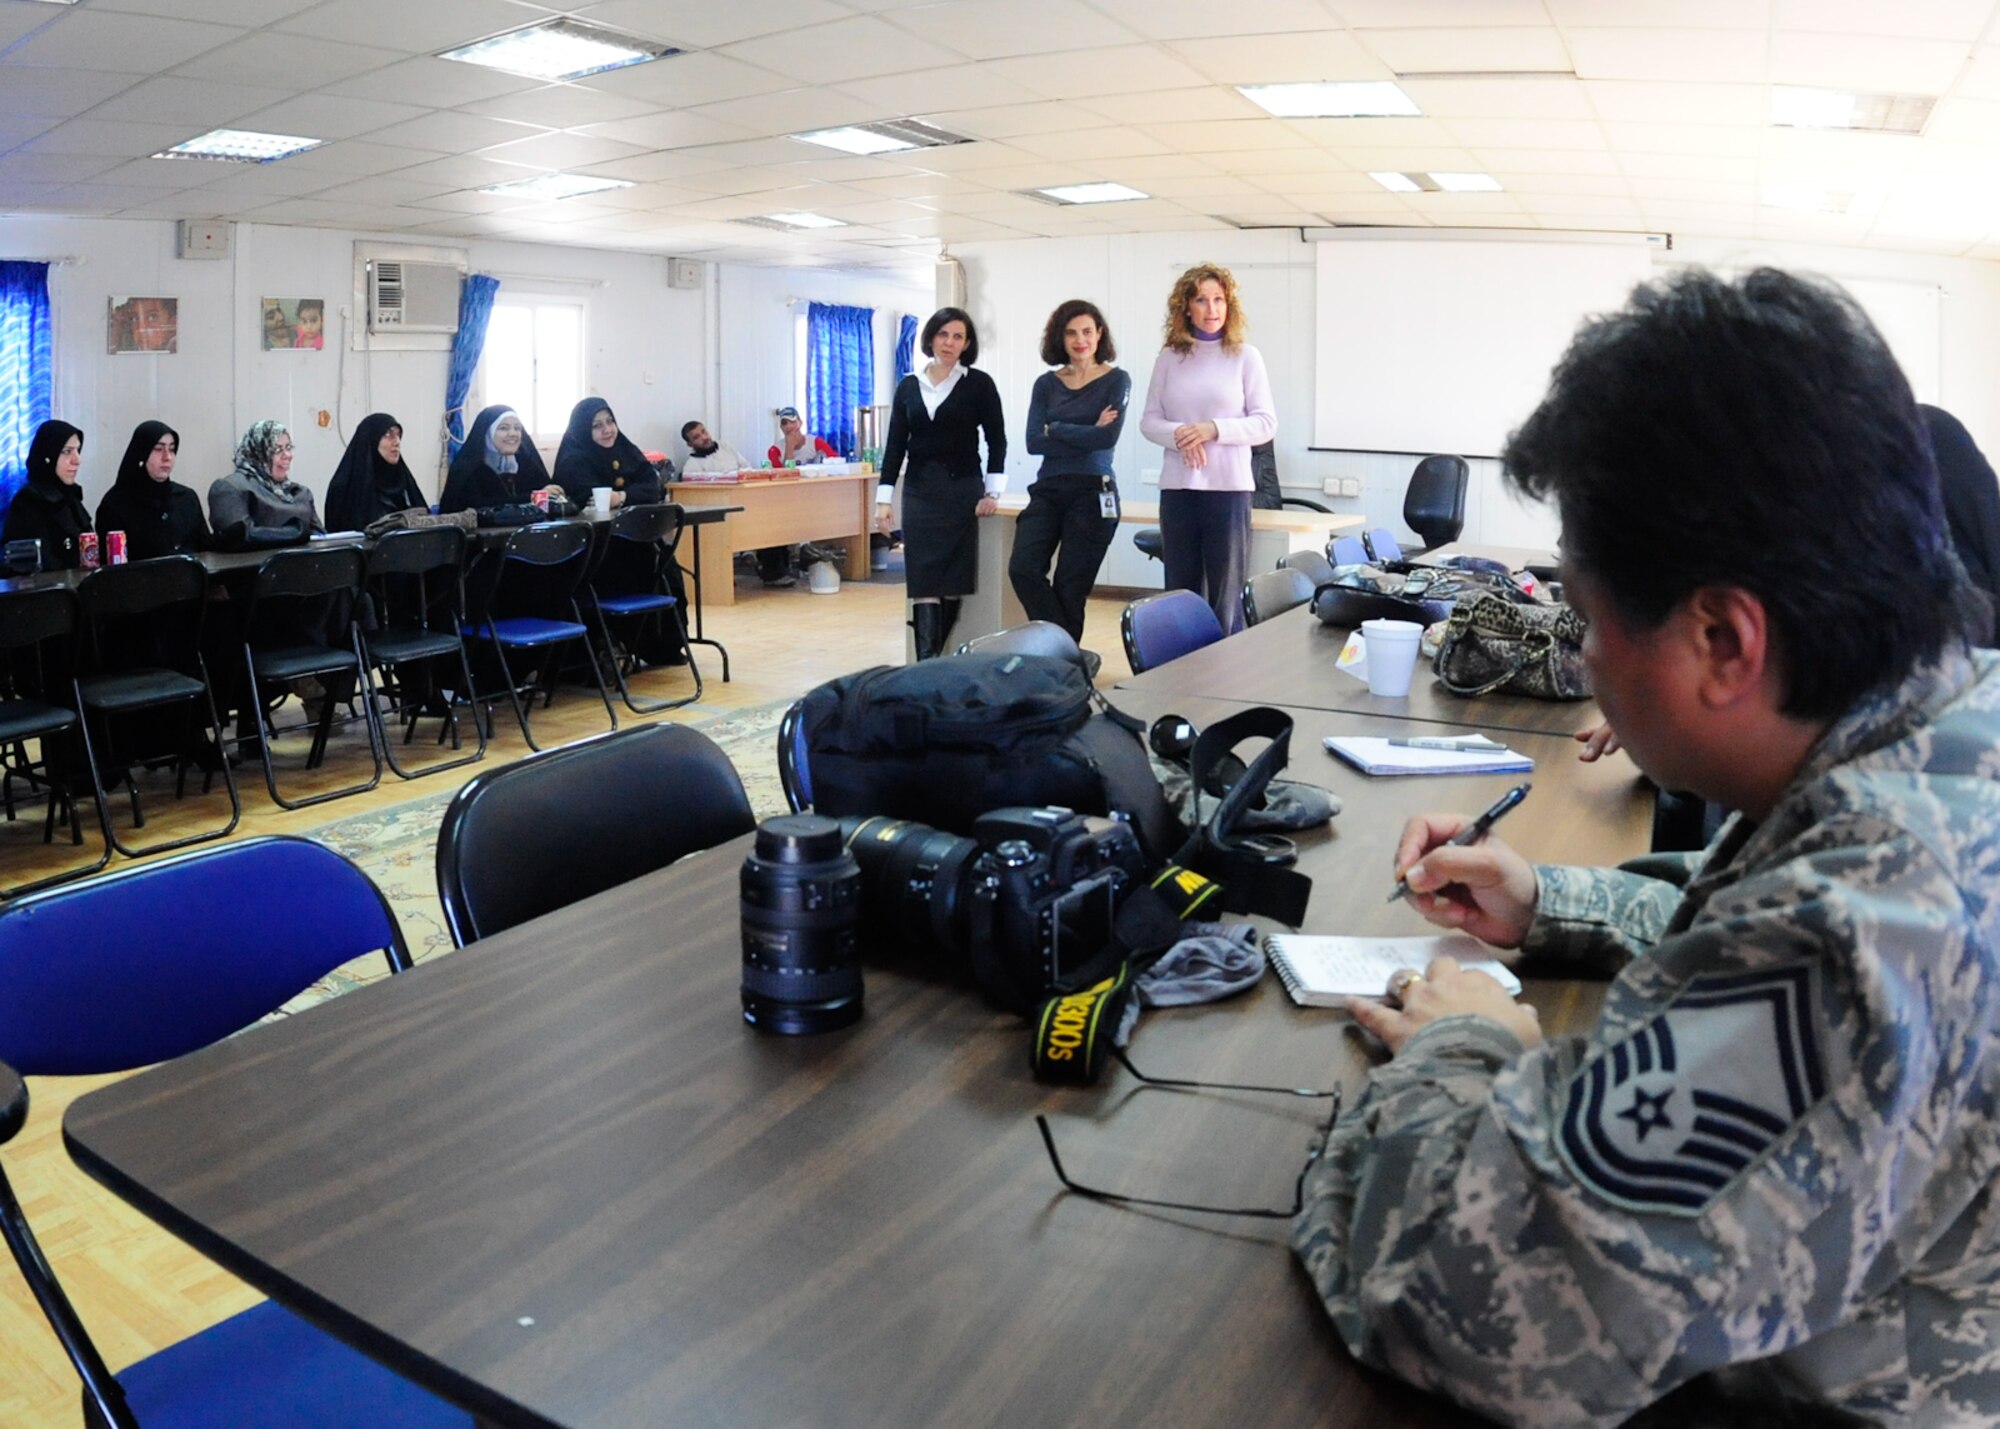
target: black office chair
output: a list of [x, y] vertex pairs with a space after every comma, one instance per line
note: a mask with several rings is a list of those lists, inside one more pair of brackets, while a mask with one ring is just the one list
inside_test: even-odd
[[[704, 686], [691, 649], [682, 609], [668, 578], [684, 525], [684, 510], [676, 504], [626, 506], [613, 520], [601, 561], [586, 580], [582, 602], [596, 614], [599, 633], [622, 699], [632, 712], [646, 714], [679, 707], [700, 699]], [[629, 631], [628, 652], [650, 629], [666, 635], [672, 648], [685, 658], [694, 688], [680, 699], [635, 701], [628, 684], [626, 663], [636, 670], [639, 658], [631, 653], [621, 659], [611, 637], [610, 620], [617, 620]]]
[[1299, 571], [1308, 577], [1315, 587], [1332, 583], [1335, 577], [1332, 566], [1323, 552], [1308, 550], [1291, 552], [1279, 564], [1279, 569], [1291, 569]]
[[[228, 836], [241, 820], [240, 796], [227, 759], [220, 757], [224, 738], [206, 665], [200, 650], [200, 633], [208, 595], [207, 572], [193, 556], [182, 554], [102, 568], [85, 576], [75, 590], [87, 637], [72, 688], [101, 824], [107, 841], [123, 856], [140, 857]], [[225, 826], [143, 847], [127, 847], [111, 826], [105, 772], [119, 768], [114, 726], [129, 716], [178, 708], [182, 714], [180, 736], [172, 751], [140, 751], [141, 755], [171, 752], [177, 767], [177, 798], [183, 791], [196, 714], [205, 707], [216, 757], [232, 809]], [[106, 740], [102, 758], [91, 733], [94, 720]], [[131, 787], [136, 826], [143, 827], [136, 787]]]
[[[532, 734], [527, 707], [549, 684], [555, 653], [570, 641], [589, 641], [576, 596], [587, 569], [592, 534], [588, 523], [579, 521], [540, 522], [517, 529], [508, 537], [485, 615], [462, 626], [463, 636], [490, 645], [525, 740], [531, 750], [541, 750]], [[505, 655], [508, 649], [540, 651], [541, 660], [526, 701]], [[598, 661], [592, 656], [587, 661], [613, 730], [617, 730], [617, 716]], [[489, 718], [476, 690], [473, 695], [476, 718]]]
[[[68, 685], [68, 665], [74, 662], [78, 620], [75, 597], [67, 587], [57, 586], [0, 593], [0, 659], [13, 662], [12, 670], [0, 669], [0, 796], [8, 822], [15, 820], [14, 779], [23, 779], [31, 789], [46, 790], [47, 801], [42, 841], [51, 844], [58, 813], [64, 814], [74, 845], [82, 844], [81, 821], [72, 777], [79, 772], [75, 711], [48, 700]], [[97, 861], [10, 889], [0, 887], [0, 901], [15, 897], [102, 869], [112, 856], [108, 839]]]
[[1463, 458], [1453, 455], [1429, 455], [1419, 462], [1407, 486], [1403, 510], [1403, 520], [1425, 544], [1415, 555], [1420, 555], [1458, 539], [1463, 529], [1470, 468]]
[[1298, 569], [1283, 566], [1253, 577], [1245, 584], [1242, 597], [1246, 624], [1254, 626], [1264, 620], [1311, 602], [1316, 587], [1311, 577]]
[[461, 947], [666, 866], [688, 854], [720, 844], [756, 827], [742, 783], [726, 755], [707, 737], [683, 725], [653, 724], [588, 739], [473, 777], [452, 800], [440, 829], [436, 855], [439, 892], [454, 945]]
[[[446, 699], [440, 674], [454, 661], [469, 708], [473, 679], [462, 636], [464, 532], [448, 526], [394, 531], [385, 534], [368, 554], [368, 573], [376, 619], [361, 629], [364, 687], [386, 759], [398, 777], [409, 781], [483, 760], [486, 749], [484, 722], [473, 715], [477, 746], [472, 753], [437, 761], [418, 769], [405, 768], [399, 759], [377, 696], [385, 696], [408, 744], [427, 709], [441, 711], [440, 743], [448, 733], [454, 750], [460, 749], [457, 704]], [[385, 681], [377, 686], [372, 671], [383, 670]]]
[[[352, 690], [361, 680], [363, 660], [353, 612], [363, 593], [365, 555], [357, 546], [319, 546], [278, 550], [265, 559], [252, 580], [244, 622], [243, 654], [254, 708], [261, 714], [265, 689], [306, 678], [318, 679], [328, 691], [314, 722], [306, 768], [315, 768], [322, 762], [335, 715], [337, 691]], [[372, 773], [365, 781], [295, 799], [286, 797], [279, 789], [272, 746], [277, 732], [267, 719], [257, 746], [271, 799], [285, 810], [299, 809], [371, 790], [379, 784], [384, 762], [372, 710], [361, 714], [372, 763]], [[339, 644], [326, 636], [337, 633]]]

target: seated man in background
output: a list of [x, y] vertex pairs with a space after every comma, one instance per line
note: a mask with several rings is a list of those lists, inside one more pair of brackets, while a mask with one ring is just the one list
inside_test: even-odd
[[[697, 420], [689, 420], [681, 429], [682, 438], [688, 449], [689, 457], [683, 469], [684, 475], [707, 472], [726, 473], [744, 470], [752, 465], [740, 452], [719, 442], [711, 436], [703, 423]], [[783, 588], [795, 585], [789, 546], [781, 545], [759, 549], [755, 553], [760, 577], [767, 588]]]
[[1534, 1014], [1447, 958], [1395, 977], [1392, 1003], [1353, 1009], [1390, 1052], [1312, 1170], [1293, 1242], [1347, 1344], [1364, 1360], [1509, 1424], [1611, 1425], [1658, 1401], [1643, 1423], [1982, 1424], [2000, 1421], [2000, 804], [2000, 656], [1971, 648], [1980, 606], [1949, 543], [1928, 434], [1903, 376], [1869, 321], [1838, 291], [1764, 269], [1730, 282], [1698, 270], [1638, 291], [1627, 310], [1587, 323], [1504, 456], [1512, 483], [1560, 508], [1567, 592], [1590, 622], [1584, 650], [1598, 700], [1637, 764], [1663, 788], [1686, 788], [1737, 811], [1703, 853], [1653, 856], [1618, 870], [1531, 866], [1500, 841], [1445, 847], [1467, 821], [1454, 814], [1413, 819], [1395, 857], [1417, 910], [1436, 923], [1545, 959], [1543, 970], [1615, 974], [1589, 1035], [1544, 1038]]

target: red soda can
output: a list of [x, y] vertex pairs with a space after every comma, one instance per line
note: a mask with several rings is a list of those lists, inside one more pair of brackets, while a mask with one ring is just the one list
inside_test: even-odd
[[106, 554], [110, 565], [122, 565], [128, 563], [127, 534], [121, 530], [115, 530], [107, 533], [105, 538]]
[[549, 497], [545, 488], [534, 492], [531, 499], [534, 506], [539, 510], [545, 513], [549, 510]]
[[81, 569], [96, 570], [100, 565], [99, 540], [95, 532], [85, 531], [78, 536]]

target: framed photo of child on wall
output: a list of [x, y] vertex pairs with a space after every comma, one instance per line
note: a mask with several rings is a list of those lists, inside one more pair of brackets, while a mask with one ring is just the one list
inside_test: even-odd
[[177, 353], [178, 299], [174, 297], [138, 297], [114, 296], [110, 298], [107, 333], [107, 352], [111, 354], [138, 353]]
[[324, 344], [325, 301], [320, 298], [266, 298], [261, 299], [262, 350], [293, 349], [321, 350]]

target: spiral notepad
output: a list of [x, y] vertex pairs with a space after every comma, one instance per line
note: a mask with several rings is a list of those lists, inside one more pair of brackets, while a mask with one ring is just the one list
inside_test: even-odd
[[1510, 995], [1519, 995], [1522, 985], [1510, 969], [1491, 957], [1492, 949], [1465, 934], [1379, 938], [1296, 935], [1276, 935], [1265, 938], [1267, 956], [1296, 1005], [1337, 1008], [1348, 997], [1385, 997], [1389, 979], [1401, 968], [1423, 969], [1437, 956], [1454, 956], [1463, 967], [1491, 974]]

